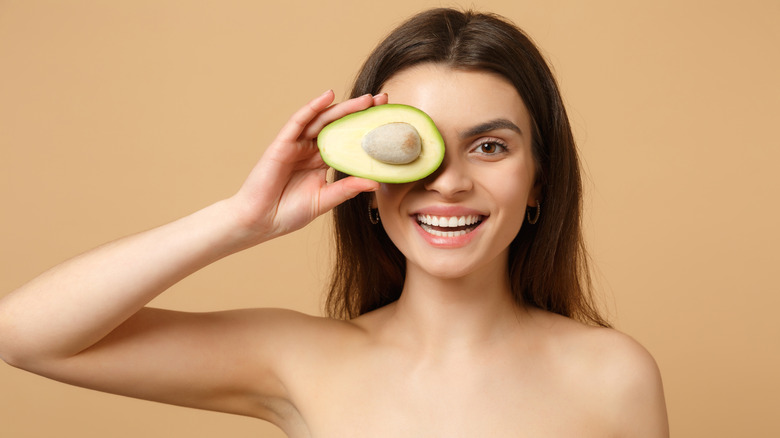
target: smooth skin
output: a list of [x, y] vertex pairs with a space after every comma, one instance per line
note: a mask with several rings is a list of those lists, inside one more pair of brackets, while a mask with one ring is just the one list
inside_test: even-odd
[[[588, 327], [570, 319], [513, 303], [506, 280], [507, 244], [523, 224], [526, 205], [534, 205], [538, 196], [530, 147], [530, 120], [521, 99], [507, 81], [493, 74], [454, 70], [438, 65], [423, 65], [395, 74], [377, 97], [365, 96], [332, 106], [333, 93], [325, 93], [297, 112], [272, 143], [237, 194], [175, 222], [104, 246], [55, 267], [0, 301], [0, 357], [12, 365], [73, 384], [151, 400], [257, 417], [276, 423], [291, 437], [573, 437], [667, 437], [668, 431], [661, 380], [654, 360], [639, 344], [614, 330]], [[196, 314], [146, 308], [147, 303], [177, 281], [220, 258], [303, 227], [314, 218], [362, 191], [374, 192], [384, 227], [407, 258], [408, 270], [403, 292], [399, 301], [347, 322], [315, 317], [284, 310], [256, 309]], [[325, 124], [344, 115], [386, 102], [415, 105], [429, 113], [442, 133], [447, 147], [443, 166], [428, 179], [396, 186], [355, 178], [326, 184], [326, 167], [317, 154], [315, 137]], [[422, 231], [415, 218], [420, 211], [453, 216], [466, 211], [479, 213], [484, 221], [465, 238], [434, 238]]]

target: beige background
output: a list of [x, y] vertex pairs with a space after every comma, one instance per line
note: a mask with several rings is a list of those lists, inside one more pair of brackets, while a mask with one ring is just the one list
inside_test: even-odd
[[[780, 339], [778, 261], [780, 210], [777, 203], [780, 180], [774, 170], [780, 160], [779, 134], [780, 1], [547, 1], [503, 0], [454, 3], [415, 0], [371, 1], [42, 1], [0, 1], [0, 294], [5, 294], [54, 263], [99, 243], [171, 220], [232, 193], [291, 112], [329, 87], [342, 97], [364, 57], [387, 31], [407, 16], [429, 6], [452, 5], [491, 10], [509, 17], [535, 37], [558, 73], [587, 171], [587, 231], [601, 292], [617, 327], [638, 339], [654, 354], [663, 372], [673, 435], [681, 437], [774, 437], [780, 435]], [[280, 437], [278, 429], [256, 420], [153, 404], [69, 387], [0, 364], [0, 434], [4, 437]], [[283, 306], [318, 314], [329, 256], [326, 219], [300, 232], [222, 261], [179, 284], [154, 304], [186, 310], [204, 310], [251, 306]]]

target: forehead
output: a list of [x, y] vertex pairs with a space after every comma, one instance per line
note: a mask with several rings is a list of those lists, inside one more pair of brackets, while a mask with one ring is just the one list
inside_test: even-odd
[[515, 88], [507, 79], [495, 73], [483, 71], [454, 69], [441, 64], [423, 64], [400, 71], [387, 80], [380, 91], [388, 93], [389, 102], [415, 106], [428, 114], [441, 130], [453, 129], [461, 131], [485, 121], [503, 118], [512, 121], [525, 132], [530, 132], [530, 116], [523, 102]]

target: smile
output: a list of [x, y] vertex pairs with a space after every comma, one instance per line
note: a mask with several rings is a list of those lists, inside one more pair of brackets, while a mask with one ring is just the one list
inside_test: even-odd
[[418, 214], [417, 221], [420, 226], [425, 232], [438, 237], [455, 237], [464, 235], [474, 230], [483, 220], [483, 216], [478, 215], [456, 216], [437, 216]]

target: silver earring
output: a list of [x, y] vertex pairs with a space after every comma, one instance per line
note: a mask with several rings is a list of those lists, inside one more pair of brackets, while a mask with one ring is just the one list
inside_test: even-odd
[[378, 224], [380, 222], [380, 218], [378, 209], [373, 209], [369, 203], [368, 210], [368, 214], [370, 222], [374, 225]]
[[532, 225], [536, 224], [538, 222], [540, 215], [540, 203], [537, 199], [536, 213], [532, 220], [529, 212], [527, 210], [527, 215], [528, 223]]

